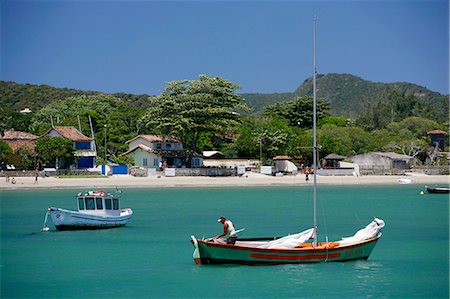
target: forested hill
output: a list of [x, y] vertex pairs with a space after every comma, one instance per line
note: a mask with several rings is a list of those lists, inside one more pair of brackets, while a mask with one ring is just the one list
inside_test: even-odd
[[[356, 76], [348, 74], [327, 74], [317, 76], [317, 96], [320, 98], [330, 102], [333, 114], [343, 115], [349, 117], [354, 117], [365, 112], [376, 104], [387, 100], [390, 93], [394, 90], [398, 91], [400, 95], [409, 96], [414, 95], [418, 101], [425, 105], [429, 105], [436, 110], [444, 111], [446, 105], [448, 112], [448, 96], [445, 96], [421, 86], [405, 82], [395, 83], [381, 83], [368, 81]], [[312, 95], [313, 88], [312, 78], [308, 78], [295, 90], [294, 94], [299, 96]]]
[[[33, 111], [36, 111], [52, 102], [65, 99], [69, 97], [80, 96], [87, 96], [101, 94], [101, 92], [93, 91], [88, 91], [66, 88], [57, 88], [46, 85], [22, 84], [18, 84], [14, 82], [10, 82], [0, 81], [0, 105], [5, 105], [15, 110], [21, 110], [25, 108], [29, 108]], [[122, 93], [116, 93], [115, 96], [138, 108], [145, 108], [145, 103], [149, 95], [137, 95]]]
[[[424, 87], [409, 83], [381, 83], [371, 82], [349, 74], [327, 74], [317, 76], [317, 90], [318, 97], [329, 102], [332, 114], [355, 118], [370, 111], [374, 107], [390, 100], [389, 96], [394, 90], [403, 96], [414, 95], [417, 102], [433, 113], [441, 113], [432, 118], [443, 119], [448, 118], [448, 97], [436, 92], [431, 91]], [[39, 109], [54, 101], [73, 96], [100, 94], [95, 91], [84, 91], [66, 88], [56, 88], [46, 85], [19, 84], [12, 82], [0, 81], [0, 104], [16, 110], [20, 110], [28, 107], [34, 111]], [[279, 102], [288, 101], [297, 96], [312, 96], [312, 78], [308, 78], [293, 92], [266, 94], [252, 93], [242, 94], [247, 104], [252, 107], [254, 113], [260, 113], [265, 107]], [[146, 101], [149, 95], [136, 95], [116, 92], [115, 96], [138, 108], [145, 109]]]
[[[341, 115], [352, 118], [356, 118], [360, 115], [369, 112], [376, 105], [385, 101], [389, 101], [389, 95], [394, 89], [403, 96], [407, 96], [414, 95], [419, 101], [425, 105], [429, 105], [432, 110], [448, 113], [448, 96], [442, 95], [440, 93], [431, 91], [424, 87], [409, 83], [381, 83], [368, 81], [356, 76], [348, 74], [327, 74], [317, 76], [317, 96], [322, 99], [330, 103], [332, 114]], [[297, 96], [313, 96], [313, 86], [312, 77], [307, 79], [292, 93], [256, 94], [243, 94], [247, 104], [253, 108], [255, 113], [259, 113], [267, 106], [279, 102], [288, 101]]]

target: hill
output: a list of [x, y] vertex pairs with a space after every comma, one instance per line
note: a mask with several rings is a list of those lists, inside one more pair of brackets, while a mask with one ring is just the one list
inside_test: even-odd
[[[356, 118], [362, 114], [371, 110], [376, 104], [388, 101], [387, 96], [391, 90], [395, 90], [404, 96], [414, 95], [424, 106], [428, 106], [430, 110], [435, 111], [437, 120], [444, 121], [448, 118], [449, 105], [448, 104], [448, 97], [439, 93], [418, 85], [404, 82], [390, 83], [371, 82], [350, 74], [333, 74], [317, 75], [317, 96], [322, 99], [330, 103], [331, 113], [335, 115], [342, 115], [351, 118]], [[262, 112], [266, 106], [279, 102], [292, 100], [295, 96], [313, 96], [313, 86], [312, 77], [305, 80], [294, 92], [290, 93], [258, 94], [254, 93], [250, 94], [242, 94], [246, 100], [247, 104], [253, 108], [256, 114]]]
[[[435, 113], [437, 120], [445, 121], [448, 117], [449, 106], [448, 97], [436, 92], [431, 91], [424, 87], [406, 82], [394, 83], [387, 83], [371, 82], [350, 74], [326, 74], [317, 76], [317, 95], [330, 103], [331, 113], [337, 115], [341, 115], [351, 118], [355, 118], [368, 111], [377, 104], [387, 101], [386, 95], [392, 90], [396, 90], [405, 95], [415, 95], [417, 99]], [[51, 102], [74, 96], [100, 94], [95, 91], [87, 91], [65, 88], [56, 88], [46, 85], [19, 84], [12, 82], [0, 81], [0, 104], [16, 110], [20, 110], [28, 107], [35, 111], [45, 106]], [[257, 114], [263, 111], [265, 107], [279, 102], [288, 101], [297, 96], [312, 96], [312, 78], [308, 78], [293, 92], [265, 94], [253, 93], [242, 94], [247, 104], [253, 108], [253, 113]], [[146, 100], [150, 95], [138, 95], [122, 93], [112, 94], [137, 108], [146, 109]]]
[[[379, 101], [385, 101], [387, 93], [391, 90], [397, 90], [401, 94], [406, 96], [413, 95], [417, 97], [419, 101], [434, 108], [439, 111], [444, 111], [446, 106], [448, 112], [448, 97], [444, 96], [439, 93], [431, 91], [424, 87], [414, 84], [404, 82], [394, 83], [381, 83], [368, 81], [356, 76], [348, 74], [327, 74], [317, 76], [317, 96], [327, 101], [331, 104], [332, 113], [335, 114], [353, 118], [364, 113], [367, 108], [371, 107]], [[307, 78], [293, 93], [299, 96], [312, 96], [312, 78]]]
[[[84, 95], [87, 96], [101, 94], [101, 92], [93, 91], [88, 91], [66, 88], [56, 88], [48, 85], [18, 84], [14, 82], [10, 82], [0, 81], [0, 105], [5, 105], [10, 108], [16, 110], [21, 110], [25, 108], [30, 108], [32, 111], [36, 111], [52, 102], [65, 99], [65, 98]], [[150, 95], [137, 95], [122, 93], [112, 94], [137, 108], [145, 108], [145, 101]]]

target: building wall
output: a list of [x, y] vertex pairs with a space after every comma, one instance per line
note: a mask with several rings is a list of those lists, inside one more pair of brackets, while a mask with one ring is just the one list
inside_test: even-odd
[[388, 169], [393, 167], [393, 162], [391, 159], [371, 153], [367, 153], [365, 154], [357, 155], [352, 158], [353, 162], [359, 165], [360, 166], [370, 166], [368, 167], [376, 166]]
[[[141, 166], [147, 168], [159, 168], [159, 164], [161, 160], [161, 158], [153, 153], [149, 153], [141, 149], [138, 149], [129, 154], [134, 160], [135, 166]], [[144, 159], [147, 159], [147, 163], [145, 166], [145, 163]]]
[[233, 168], [239, 166], [253, 167], [259, 164], [259, 160], [247, 159], [203, 159], [203, 165], [206, 167], [218, 167]]

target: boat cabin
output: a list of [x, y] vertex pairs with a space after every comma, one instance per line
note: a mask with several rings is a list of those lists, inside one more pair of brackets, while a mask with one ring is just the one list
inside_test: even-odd
[[109, 215], [113, 216], [120, 215], [121, 212], [120, 207], [119, 197], [106, 192], [106, 191], [99, 190], [97, 191], [90, 191], [84, 194], [80, 193], [78, 194], [77, 198], [78, 212], [86, 214]]

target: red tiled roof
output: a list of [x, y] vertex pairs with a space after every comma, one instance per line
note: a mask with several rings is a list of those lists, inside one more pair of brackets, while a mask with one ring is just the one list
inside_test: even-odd
[[16, 131], [13, 129], [12, 129], [5, 132], [3, 137], [1, 137], [1, 139], [6, 140], [31, 140], [36, 139], [39, 137], [37, 136], [26, 132]]
[[35, 140], [3, 140], [4, 142], [8, 144], [10, 148], [14, 151], [18, 149], [19, 148], [26, 148], [30, 149], [33, 153], [35, 150]]
[[137, 139], [141, 138], [145, 140], [153, 143], [154, 142], [175, 142], [179, 143], [180, 141], [176, 138], [172, 136], [168, 136], [152, 135], [139, 135], [135, 137], [134, 138], [127, 141], [124, 143], [129, 143]]
[[288, 160], [292, 159], [291, 157], [287, 156], [276, 156], [272, 159], [275, 160]]
[[93, 139], [84, 135], [79, 131], [73, 127], [71, 126], [54, 126], [48, 131], [43, 135], [48, 135], [52, 130], [56, 131], [61, 137], [74, 141], [92, 141]]
[[434, 130], [427, 133], [428, 134], [432, 135], [439, 134], [446, 135], [447, 133], [447, 132], [440, 130]]

